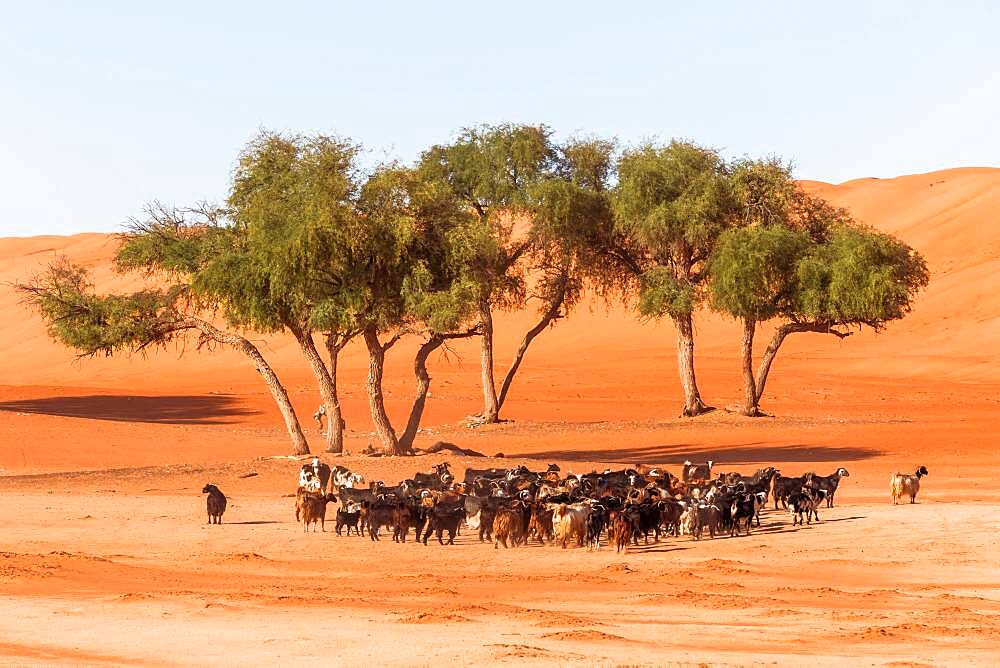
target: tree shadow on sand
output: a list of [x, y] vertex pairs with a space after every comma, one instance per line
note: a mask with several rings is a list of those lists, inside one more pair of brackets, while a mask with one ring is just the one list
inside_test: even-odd
[[701, 462], [712, 460], [722, 466], [764, 462], [846, 462], [872, 458], [879, 455], [880, 451], [871, 448], [846, 446], [841, 447], [806, 444], [777, 445], [762, 443], [748, 443], [707, 448], [686, 444], [656, 445], [632, 448], [555, 450], [542, 452], [510, 453], [507, 457], [521, 457], [537, 459], [555, 459], [559, 460], [662, 464], [682, 464], [686, 460]]
[[234, 418], [258, 414], [259, 412], [241, 407], [237, 398], [229, 395], [153, 396], [111, 395], [88, 395], [84, 396], [62, 396], [0, 402], [0, 411], [27, 413], [98, 420], [189, 425], [229, 424], [235, 422]]

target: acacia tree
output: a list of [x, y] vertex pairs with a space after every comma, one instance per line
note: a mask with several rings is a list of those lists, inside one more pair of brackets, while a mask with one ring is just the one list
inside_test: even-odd
[[[712, 260], [711, 300], [715, 308], [742, 321], [741, 355], [742, 373], [745, 391], [742, 411], [744, 415], [753, 416], [759, 415], [759, 399], [753, 367], [753, 344], [757, 324], [774, 318], [789, 310], [795, 296], [795, 277], [798, 264], [812, 242], [807, 235], [779, 224], [728, 230], [721, 238]], [[835, 328], [830, 333], [840, 333]]]
[[604, 240], [606, 254], [620, 264], [638, 290], [638, 312], [645, 317], [670, 317], [676, 329], [679, 374], [684, 394], [683, 416], [694, 416], [708, 409], [699, 392], [695, 375], [693, 313], [704, 297], [704, 286], [708, 277], [707, 262], [718, 238], [726, 229], [736, 224], [726, 166], [715, 151], [687, 142], [674, 140], [665, 146], [649, 144], [624, 152], [618, 163], [618, 182], [613, 193], [614, 229]]
[[[474, 221], [467, 209], [441, 183], [426, 179], [419, 171], [393, 165], [374, 171], [360, 191], [352, 264], [355, 270], [347, 292], [356, 295], [354, 319], [361, 331], [370, 356], [366, 386], [372, 418], [377, 435], [386, 454], [411, 455], [431, 380], [427, 368], [428, 356], [451, 339], [471, 337], [481, 333], [480, 327], [474, 323], [478, 300], [477, 286], [464, 278], [460, 270], [461, 244], [454, 244]], [[383, 378], [386, 353], [408, 334], [419, 334], [424, 339], [413, 361], [416, 386], [413, 403], [401, 435], [397, 435], [384, 406]]]
[[[908, 314], [914, 295], [929, 281], [926, 263], [918, 253], [893, 237], [860, 227], [844, 212], [800, 191], [793, 182], [788, 168], [773, 161], [744, 161], [733, 169], [733, 182], [747, 226], [728, 230], [720, 238], [709, 263], [711, 302], [715, 309], [742, 320], [741, 362], [744, 385], [743, 414], [750, 416], [761, 415], [759, 405], [772, 363], [787, 335], [804, 332], [824, 333], [842, 338], [850, 335], [849, 327], [866, 325], [878, 331], [888, 322]], [[756, 324], [776, 318], [782, 319], [765, 352], [755, 376], [753, 368], [753, 346]]]
[[[422, 155], [419, 167], [420, 171], [447, 184], [457, 200], [475, 212], [476, 224], [464, 227], [461, 238], [456, 238], [464, 279], [478, 287], [477, 310], [481, 328], [481, 377], [484, 409], [472, 421], [477, 424], [498, 422], [501, 407], [530, 342], [559, 316], [573, 287], [572, 277], [552, 264], [553, 255], [538, 251], [533, 228], [535, 221], [532, 189], [542, 181], [554, 175], [557, 156], [547, 126], [505, 125], [465, 129], [452, 144], [434, 146]], [[494, 311], [522, 309], [528, 296], [526, 278], [528, 272], [544, 275], [538, 291], [541, 301], [541, 321], [526, 334], [498, 393], [495, 375]]]
[[247, 356], [265, 381], [283, 418], [295, 454], [309, 454], [309, 448], [287, 393], [276, 373], [253, 343], [239, 333], [222, 329], [199, 315], [199, 310], [193, 307], [187, 285], [175, 284], [165, 289], [149, 289], [127, 294], [96, 295], [84, 268], [63, 258], [52, 263], [39, 275], [28, 282], [16, 286], [29, 304], [36, 308], [47, 322], [49, 335], [54, 339], [78, 351], [80, 356], [91, 357], [101, 354], [109, 356], [121, 353], [142, 353], [152, 347], [164, 347], [192, 332], [198, 332], [197, 349], [215, 344], [229, 346]]
[[[267, 330], [285, 329], [293, 335], [316, 379], [328, 421], [327, 452], [342, 453], [345, 424], [338, 395], [337, 374], [339, 353], [359, 332], [352, 318], [349, 295], [343, 295], [344, 286], [355, 269], [349, 265], [358, 189], [358, 172], [355, 163], [359, 147], [351, 141], [329, 136], [286, 136], [265, 132], [247, 145], [240, 157], [228, 203], [231, 217], [245, 233], [245, 242], [227, 259], [209, 266], [200, 285], [226, 297], [229, 313], [242, 325]], [[329, 362], [324, 361], [314, 342], [314, 330], [323, 334]], [[256, 286], [252, 291], [245, 290], [248, 281]]]

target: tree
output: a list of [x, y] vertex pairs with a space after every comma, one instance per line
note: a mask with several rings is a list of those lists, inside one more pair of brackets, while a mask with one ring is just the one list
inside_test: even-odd
[[229, 346], [247, 356], [253, 363], [267, 385], [284, 420], [295, 454], [309, 454], [309, 449], [286, 391], [275, 372], [254, 344], [238, 333], [223, 330], [186, 308], [190, 303], [186, 286], [176, 284], [164, 289], [149, 289], [121, 295], [95, 295], [85, 269], [62, 258], [49, 265], [47, 269], [30, 281], [16, 286], [30, 304], [38, 310], [47, 322], [49, 335], [54, 339], [78, 351], [81, 356], [112, 355], [120, 353], [142, 353], [152, 347], [163, 347], [193, 331], [198, 332], [197, 349], [215, 344]]
[[753, 368], [753, 343], [757, 324], [771, 319], [788, 310], [788, 306], [794, 298], [795, 277], [798, 264], [810, 243], [808, 236], [783, 225], [766, 226], [732, 229], [723, 234], [713, 255], [711, 270], [711, 282], [712, 304], [718, 309], [741, 320], [743, 325], [743, 335], [741, 343], [741, 358], [745, 392], [742, 414], [750, 416], [759, 415], [759, 400]]
[[501, 407], [528, 345], [560, 313], [566, 294], [559, 286], [570, 286], [570, 279], [557, 277], [542, 285], [542, 321], [528, 332], [498, 392], [495, 376], [493, 312], [523, 308], [527, 297], [526, 274], [541, 268], [525, 263], [530, 256], [549, 259], [534, 252], [532, 187], [553, 174], [556, 158], [550, 130], [544, 126], [505, 125], [465, 129], [452, 144], [434, 146], [423, 154], [418, 168], [429, 177], [445, 182], [458, 200], [475, 212], [477, 224], [466, 228], [461, 242], [464, 278], [478, 287], [477, 309], [481, 327], [481, 369], [484, 409], [472, 419], [477, 424], [498, 422]]
[[[903, 317], [910, 309], [913, 297], [928, 281], [927, 265], [920, 255], [897, 239], [858, 226], [847, 213], [801, 191], [791, 178], [790, 168], [775, 160], [739, 162], [732, 170], [733, 188], [745, 226], [723, 232], [709, 262], [711, 303], [715, 309], [742, 320], [741, 362], [744, 385], [743, 414], [750, 416], [761, 415], [759, 405], [772, 363], [787, 335], [809, 331], [845, 338], [850, 334], [849, 327], [866, 325], [878, 331], [889, 321]], [[753, 346], [756, 324], [776, 318], [782, 318], [755, 374], [753, 370]]]
[[[295, 338], [317, 382], [328, 420], [327, 452], [342, 453], [345, 424], [338, 395], [337, 374], [339, 353], [359, 332], [352, 318], [350, 296], [342, 294], [346, 277], [355, 271], [349, 264], [359, 176], [355, 162], [360, 148], [349, 140], [327, 136], [285, 136], [264, 131], [247, 146], [241, 154], [228, 201], [229, 215], [247, 237], [234, 253], [242, 254], [247, 271], [238, 269], [239, 262], [234, 256], [210, 266], [201, 284], [224, 298], [230, 318], [239, 324], [267, 331], [286, 329]], [[330, 364], [326, 365], [314, 342], [314, 331], [322, 332]], [[258, 283], [256, 291], [240, 289], [249, 281]]]
[[[417, 170], [392, 165], [376, 170], [363, 185], [358, 200], [358, 223], [354, 230], [352, 266], [356, 267], [346, 291], [356, 295], [354, 319], [361, 331], [370, 356], [366, 385], [373, 422], [384, 451], [390, 454], [411, 454], [431, 381], [426, 366], [429, 355], [450, 340], [481, 334], [480, 326], [474, 324], [479, 294], [476, 285], [465, 279], [461, 271], [462, 244], [455, 242], [467, 235], [475, 219], [456, 198], [436, 180], [428, 180]], [[382, 386], [386, 353], [406, 334], [420, 334], [424, 340], [414, 359], [416, 387], [413, 403], [402, 434], [398, 436], [386, 412]]]
[[684, 395], [683, 416], [694, 416], [708, 409], [701, 397], [695, 374], [693, 312], [704, 297], [704, 286], [708, 277], [706, 263], [720, 235], [736, 223], [726, 166], [715, 151], [687, 142], [674, 140], [665, 146], [649, 144], [624, 152], [618, 163], [618, 182], [613, 193], [614, 231], [604, 236], [605, 252], [631, 279], [611, 279], [637, 288], [639, 314], [650, 318], [670, 317], [677, 333], [678, 368]]

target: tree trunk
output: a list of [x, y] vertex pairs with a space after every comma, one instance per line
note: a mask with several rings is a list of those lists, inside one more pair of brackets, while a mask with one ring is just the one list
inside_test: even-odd
[[498, 414], [504, 403], [509, 391], [511, 384], [527, 350], [534, 338], [538, 335], [554, 320], [560, 317], [560, 312], [565, 296], [565, 286], [553, 300], [539, 322], [526, 333], [517, 351], [510, 367], [503, 380], [498, 400]]
[[398, 443], [398, 454], [413, 454], [413, 443], [418, 431], [431, 381], [426, 364], [428, 355], [443, 344], [444, 338], [437, 334], [432, 334], [429, 339], [419, 348], [414, 361], [414, 371], [416, 379], [416, 390], [413, 403], [405, 429]]
[[695, 416], [705, 412], [708, 408], [702, 401], [697, 385], [694, 366], [694, 342], [692, 317], [689, 313], [672, 318], [677, 330], [678, 365], [679, 373], [685, 400], [683, 411], [684, 416]]
[[790, 332], [787, 325], [783, 325], [778, 327], [767, 348], [763, 356], [758, 369], [755, 385], [755, 394], [758, 405], [763, 393], [771, 366], [785, 338]]
[[339, 447], [334, 447], [334, 417], [336, 397], [336, 389], [327, 367], [315, 346], [312, 333], [303, 329], [291, 328], [316, 379], [326, 414], [329, 420], [326, 436], [327, 452], [338, 453], [342, 452], [342, 431], [340, 435], [340, 442]]
[[756, 321], [750, 318], [743, 318], [743, 333], [741, 349], [742, 357], [742, 369], [745, 395], [744, 400], [743, 414], [750, 417], [755, 417], [760, 415], [758, 403], [759, 399], [756, 388], [756, 384], [753, 371], [753, 345]]
[[189, 316], [184, 319], [209, 339], [228, 345], [242, 352], [251, 359], [268, 386], [282, 416], [293, 447], [293, 454], [302, 456], [311, 452], [287, 393], [277, 375], [256, 347], [247, 339], [237, 334], [220, 330], [208, 322], [199, 318]]
[[384, 451], [388, 454], [399, 454], [399, 442], [385, 409], [382, 385], [385, 355], [386, 348], [380, 343], [377, 332], [374, 328], [370, 327], [364, 330], [364, 339], [369, 352], [369, 370], [366, 385], [371, 415], [377, 436], [381, 442]]
[[776, 331], [764, 354], [758, 369], [756, 384], [756, 392], [758, 403], [763, 394], [770, 369], [780, 347], [787, 336], [792, 333], [808, 332], [829, 334], [841, 339], [851, 336], [851, 331], [842, 331], [835, 329], [838, 323], [809, 321], [811, 322], [791, 322], [780, 326]]
[[329, 366], [329, 373], [331, 381], [333, 413], [328, 412], [328, 429], [333, 435], [327, 439], [328, 445], [328, 452], [335, 453], [342, 453], [345, 427], [345, 422], [342, 415], [342, 411], [338, 393], [338, 366], [339, 354], [351, 337], [347, 336], [340, 336], [333, 332], [328, 332], [326, 338], [326, 345], [330, 359]]
[[491, 308], [488, 303], [483, 302], [480, 307], [480, 319], [482, 327], [481, 344], [481, 367], [484, 407], [481, 416], [481, 424], [494, 423], [499, 422], [499, 406], [494, 377], [494, 345], [493, 336], [494, 332]]

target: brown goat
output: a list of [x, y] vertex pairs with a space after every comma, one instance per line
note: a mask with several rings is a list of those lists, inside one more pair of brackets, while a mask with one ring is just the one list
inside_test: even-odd
[[529, 523], [528, 532], [529, 538], [532, 536], [536, 537], [540, 543], [545, 544], [546, 538], [550, 541], [554, 540], [552, 517], [553, 519], [553, 509], [549, 508], [540, 503], [533, 505]]
[[617, 552], [626, 552], [634, 534], [634, 526], [628, 514], [623, 511], [613, 511], [611, 514], [611, 522], [609, 534], [610, 543], [615, 544]]
[[321, 530], [325, 533], [325, 522], [326, 508], [328, 503], [336, 501], [336, 496], [329, 494], [324, 495], [320, 493], [305, 493], [302, 498], [302, 514], [303, 530], [306, 532], [311, 524], [315, 533], [317, 523], [321, 526]]
[[508, 549], [508, 541], [510, 541], [510, 546], [516, 547], [521, 538], [522, 513], [518, 510], [503, 508], [497, 511], [493, 524], [494, 547], [497, 549], [501, 543]]

